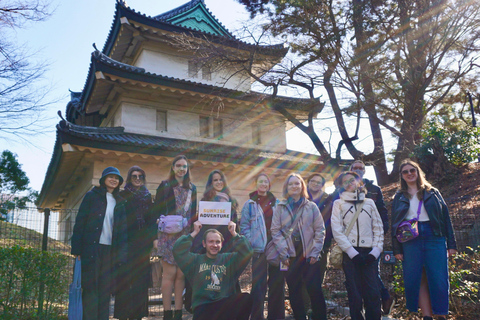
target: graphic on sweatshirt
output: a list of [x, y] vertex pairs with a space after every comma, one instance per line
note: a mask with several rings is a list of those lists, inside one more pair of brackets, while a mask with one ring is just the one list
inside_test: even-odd
[[201, 264], [199, 269], [199, 273], [205, 272], [205, 280], [209, 282], [206, 287], [207, 290], [212, 291], [220, 292], [221, 290], [221, 285], [227, 269], [224, 265], [211, 265], [206, 263], [202, 263], [204, 264]]

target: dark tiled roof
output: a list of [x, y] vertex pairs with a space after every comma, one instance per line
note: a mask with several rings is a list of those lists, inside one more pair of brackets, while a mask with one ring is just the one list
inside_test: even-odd
[[[62, 165], [62, 161], [70, 163], [81, 160], [83, 153], [63, 153], [62, 144], [69, 144], [80, 147], [94, 148], [109, 151], [127, 152], [155, 156], [173, 157], [179, 154], [185, 154], [192, 160], [219, 162], [227, 164], [236, 164], [254, 166], [258, 165], [267, 167], [300, 172], [304, 171], [317, 172], [324, 170], [327, 166], [315, 155], [287, 150], [285, 153], [266, 152], [260, 150], [224, 145], [217, 143], [198, 142], [136, 134], [126, 132], [122, 126], [113, 128], [80, 126], [63, 120], [57, 124], [57, 134], [53, 153], [38, 200], [39, 205], [49, 200], [50, 188], [58, 177], [59, 170], [68, 170], [68, 166]], [[67, 160], [66, 155], [71, 155]]]
[[[252, 91], [248, 92], [239, 91], [196, 82], [172, 77], [164, 76], [148, 72], [143, 68], [138, 67], [116, 61], [97, 50], [93, 52], [89, 71], [86, 82], [79, 101], [75, 100], [75, 103], [70, 102], [67, 106], [66, 115], [67, 120], [73, 121], [74, 111], [83, 114], [95, 83], [95, 72], [99, 71], [125, 78], [159, 85], [168, 86], [177, 89], [185, 90], [210, 95], [214, 94], [220, 97], [234, 99], [256, 103], [261, 103], [266, 99], [270, 98], [270, 95]], [[306, 99], [285, 97], [277, 97], [274, 103], [285, 105], [288, 109], [309, 110], [310, 100]]]
[[[110, 31], [102, 51], [105, 54], [110, 55], [112, 49], [116, 38], [121, 26], [120, 18], [125, 17], [130, 20], [138, 22], [142, 24], [153, 28], [181, 34], [187, 34], [193, 37], [203, 39], [207, 38], [212, 42], [238, 49], [248, 50], [257, 49], [263, 54], [282, 57], [287, 53], [288, 49], [283, 44], [259, 46], [242, 41], [232, 36], [231, 37], [219, 36], [213, 34], [209, 34], [197, 30], [176, 25], [167, 22], [160, 18], [151, 17], [127, 7], [123, 0], [117, 0], [116, 7], [116, 11]], [[198, 0], [194, 0], [184, 5], [185, 6], [190, 6]], [[156, 16], [161, 17], [162, 15]]]
[[[62, 142], [75, 143], [79, 140], [69, 140], [68, 136], [72, 138], [79, 138], [85, 141], [90, 141], [89, 146], [94, 147], [129, 152], [134, 151], [151, 155], [163, 155], [170, 150], [174, 154], [182, 153], [202, 155], [215, 157], [217, 160], [210, 158], [213, 161], [223, 161], [236, 163], [235, 159], [244, 161], [252, 164], [266, 160], [273, 160], [286, 161], [299, 162], [305, 165], [321, 166], [323, 163], [317, 156], [298, 152], [288, 151], [285, 153], [267, 152], [251, 148], [246, 148], [210, 142], [201, 142], [138, 134], [125, 132], [123, 127], [92, 127], [75, 125], [63, 119], [57, 126], [58, 132], [63, 133], [62, 138]], [[251, 161], [246, 160], [251, 157]]]

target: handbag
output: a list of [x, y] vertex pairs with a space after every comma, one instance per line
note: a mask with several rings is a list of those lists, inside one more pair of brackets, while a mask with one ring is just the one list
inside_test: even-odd
[[[280, 265], [281, 259], [280, 255], [272, 238], [267, 244], [264, 251], [265, 257], [268, 263], [273, 266], [277, 267]], [[298, 214], [288, 231], [283, 235], [285, 239], [289, 238], [291, 235], [300, 219], [301, 214]]]
[[400, 223], [396, 230], [396, 237], [399, 242], [402, 243], [409, 241], [417, 237], [418, 237], [419, 233], [418, 228], [418, 222], [419, 216], [421, 212], [421, 208], [423, 201], [424, 200], [421, 200], [418, 207], [417, 212], [417, 217]]
[[161, 215], [159, 221], [158, 226], [158, 230], [165, 233], [172, 234], [178, 233], [182, 231], [188, 224], [188, 219], [183, 217], [184, 216], [176, 215]]
[[[161, 215], [159, 219], [158, 226], [158, 230], [164, 233], [173, 234], [181, 232], [188, 224], [188, 219], [180, 215], [170, 215]], [[192, 192], [191, 188], [188, 193], [184, 208], [186, 213], [189, 209], [191, 201]]]
[[75, 258], [75, 263], [74, 270], [73, 281], [70, 285], [69, 290], [69, 299], [68, 316], [68, 320], [82, 320], [83, 314], [82, 300], [81, 277], [81, 261]]
[[[343, 251], [338, 244], [335, 244], [332, 248], [332, 249], [329, 256], [329, 265], [334, 268], [336, 269], [340, 269], [342, 268], [343, 258]], [[348, 226], [345, 233], [345, 236], [348, 236], [352, 229], [354, 224], [357, 220], [359, 215], [363, 208], [364, 202], [361, 202], [355, 213], [355, 214], [352, 220]]]

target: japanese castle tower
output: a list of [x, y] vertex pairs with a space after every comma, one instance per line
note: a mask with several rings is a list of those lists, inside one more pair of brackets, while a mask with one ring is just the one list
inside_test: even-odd
[[[321, 172], [326, 168], [316, 155], [291, 151], [286, 149], [286, 130], [292, 126], [274, 107], [266, 94], [251, 91], [250, 87], [253, 82], [246, 74], [232, 70], [213, 71], [196, 63], [194, 52], [179, 50], [168, 40], [180, 36], [188, 36], [194, 41], [207, 41], [222, 47], [247, 53], [254, 50], [254, 46], [237, 39], [209, 12], [203, 0], [193, 0], [175, 9], [156, 16], [147, 16], [128, 7], [124, 1], [117, 0], [112, 26], [102, 51], [97, 50], [92, 53], [90, 66], [84, 87], [81, 92], [72, 93], [63, 118], [58, 124], [54, 151], [37, 204], [41, 208], [64, 209], [76, 209], [87, 191], [97, 185], [103, 169], [108, 166], [118, 167], [125, 179], [130, 166], [138, 165], [146, 171], [148, 188], [154, 196], [158, 184], [167, 177], [172, 160], [178, 154], [185, 154], [190, 160], [193, 183], [198, 187], [198, 199], [202, 197], [208, 174], [214, 169], [221, 169], [226, 175], [233, 195], [242, 205], [254, 188], [253, 177], [261, 171], [271, 176], [273, 194], [280, 196], [284, 178], [292, 171], [299, 172], [305, 177], [314, 172]], [[275, 103], [283, 103], [294, 115], [306, 117], [308, 112], [302, 99], [279, 97]], [[282, 45], [260, 47], [260, 53], [273, 61], [271, 67], [282, 59], [288, 51]], [[74, 220], [74, 215], [63, 213], [63, 220]]]

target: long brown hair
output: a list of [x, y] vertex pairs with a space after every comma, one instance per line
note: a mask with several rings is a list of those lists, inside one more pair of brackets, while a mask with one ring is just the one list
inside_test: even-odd
[[399, 171], [400, 189], [397, 191], [402, 193], [406, 198], [410, 199], [411, 197], [408, 191], [408, 186], [406, 182], [403, 178], [402, 173], [403, 168], [407, 165], [414, 167], [417, 171], [417, 177], [416, 184], [418, 189], [417, 196], [419, 200], [423, 200], [423, 190], [431, 190], [432, 186], [426, 179], [424, 173], [420, 167], [419, 164], [409, 159], [405, 159], [400, 165]]
[[175, 174], [174, 170], [173, 172], [173, 167], [175, 166], [176, 162], [182, 159], [184, 159], [187, 163], [187, 171], [184, 177], [182, 186], [185, 188], [190, 188], [190, 184], [191, 180], [190, 175], [190, 165], [186, 156], [184, 155], [178, 155], [172, 160], [172, 165], [170, 169], [168, 181], [176, 181]]
[[235, 199], [231, 196], [231, 192], [229, 187], [227, 181], [226, 177], [222, 171], [220, 170], [215, 169], [209, 174], [206, 185], [203, 197], [202, 197], [201, 201], [211, 201], [215, 198], [216, 194], [216, 190], [213, 187], [213, 175], [217, 173], [218, 174], [220, 175], [222, 180], [224, 184], [224, 186], [221, 192], [227, 194], [232, 204], [232, 209], [236, 210], [238, 205], [236, 199]]

